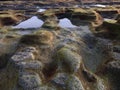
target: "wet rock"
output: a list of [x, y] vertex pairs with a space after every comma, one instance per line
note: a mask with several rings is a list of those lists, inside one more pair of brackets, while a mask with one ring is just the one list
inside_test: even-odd
[[42, 82], [38, 74], [34, 73], [22, 73], [22, 75], [20, 75], [18, 82], [19, 85], [25, 90], [32, 90], [37, 87], [39, 87], [42, 83]]
[[82, 60], [81, 56], [74, 52], [73, 52], [67, 48], [63, 48], [65, 47], [61, 48], [57, 53], [57, 58], [59, 63], [60, 61], [62, 68], [61, 66], [62, 69], [73, 73], [78, 71], [78, 69], [79, 69], [82, 62]]

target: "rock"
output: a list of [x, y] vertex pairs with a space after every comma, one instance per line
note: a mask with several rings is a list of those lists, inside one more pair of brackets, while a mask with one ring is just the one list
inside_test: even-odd
[[21, 69], [29, 69], [42, 70], [43, 66], [41, 62], [36, 60], [34, 61], [21, 62], [16, 63], [16, 66]]
[[39, 87], [42, 83], [42, 81], [38, 74], [34, 73], [29, 73], [25, 72], [27, 73], [22, 73], [19, 77], [18, 84], [25, 90], [32, 90], [37, 87]]
[[37, 88], [31, 89], [34, 90], [58, 90], [54, 88], [54, 87], [42, 86]]
[[31, 52], [32, 53], [37, 52], [37, 49], [34, 47], [27, 47], [23, 49], [22, 52]]
[[118, 45], [119, 46], [114, 46], [113, 48], [113, 52], [115, 52], [120, 53], [120, 46]]
[[1, 11], [0, 18], [0, 27], [12, 25], [14, 25], [20, 22], [21, 21], [26, 19], [26, 16], [22, 14], [18, 13], [16, 13], [13, 11], [8, 11], [4, 12], [6, 11]]
[[34, 60], [35, 58], [35, 57], [32, 53], [26, 52], [17, 52], [16, 54], [11, 57], [11, 60], [16, 63], [19, 62], [29, 60]]
[[50, 16], [49, 18], [45, 20], [44, 24], [41, 26], [44, 28], [54, 29], [55, 30], [56, 29], [57, 31], [60, 27], [59, 28], [57, 17], [53, 16]]
[[120, 24], [118, 23], [114, 20], [105, 20], [101, 26], [97, 28], [96, 27], [95, 35], [97, 36], [106, 38], [114, 40], [113, 39], [119, 40], [120, 38]]
[[103, 23], [103, 19], [96, 11], [87, 9], [85, 10], [81, 8], [60, 8], [56, 9], [52, 9], [46, 10], [46, 11], [41, 13], [37, 13], [37, 16], [42, 19], [45, 20], [45, 25], [44, 23], [43, 27], [53, 28], [57, 26], [58, 26], [56, 21], [56, 18], [52, 19], [53, 20], [49, 19], [52, 17], [56, 17], [55, 16], [59, 19], [67, 18], [70, 19], [73, 24], [78, 26], [82, 24], [83, 23], [87, 23], [91, 24], [91, 22], [93, 26], [96, 27], [102, 24]]
[[113, 61], [108, 63], [108, 68], [115, 69], [113, 70], [118, 70], [119, 72], [120, 68], [120, 61], [119, 60], [117, 61]]
[[65, 47], [61, 48], [57, 53], [57, 58], [59, 63], [60, 62], [63, 70], [65, 70], [72, 73], [77, 72], [80, 67], [80, 66], [82, 62], [82, 57], [76, 53], [74, 52], [73, 52], [67, 48], [63, 48]]
[[114, 52], [112, 52], [112, 55], [111, 55], [114, 60], [120, 60], [120, 53]]
[[56, 75], [55, 76], [52, 80], [51, 82], [54, 86], [55, 85], [63, 90], [85, 90], [83, 86], [82, 85], [81, 80], [80, 82], [79, 78], [74, 75], [69, 74], [65, 73], [59, 73]]
[[66, 82], [68, 78], [68, 75], [65, 73], [58, 73], [58, 74], [54, 76], [54, 77], [51, 81], [52, 84], [55, 85], [60, 88], [65, 89], [66, 89]]
[[72, 75], [69, 77], [68, 78], [67, 82], [66, 80], [67, 84], [67, 90], [85, 90], [81, 82], [78, 77], [77, 77], [73, 75]]
[[85, 79], [89, 82], [93, 82], [97, 81], [97, 79], [95, 75], [89, 71], [85, 70], [82, 70], [82, 73]]
[[20, 42], [23, 44], [32, 45], [38, 44], [39, 45], [44, 44], [42, 45], [47, 44], [47, 45], [51, 44], [54, 38], [52, 33], [46, 30], [41, 30], [33, 34], [29, 35], [25, 35], [22, 37]]
[[108, 89], [105, 84], [100, 78], [97, 82], [96, 90], [108, 90]]

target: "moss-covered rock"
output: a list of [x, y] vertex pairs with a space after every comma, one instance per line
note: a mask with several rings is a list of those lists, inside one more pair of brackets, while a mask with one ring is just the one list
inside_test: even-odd
[[62, 69], [68, 72], [73, 72], [71, 73], [77, 72], [80, 67], [81, 63], [82, 63], [82, 59], [80, 55], [74, 52], [67, 48], [64, 47], [60, 49], [57, 53], [57, 57], [56, 58], [58, 63], [61, 64], [61, 69]]

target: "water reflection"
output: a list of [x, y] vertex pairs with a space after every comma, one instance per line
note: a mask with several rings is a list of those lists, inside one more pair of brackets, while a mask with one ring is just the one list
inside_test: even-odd
[[15, 26], [12, 27], [14, 28], [38, 28], [42, 26], [44, 22], [41, 20], [37, 18], [39, 17], [36, 16], [35, 16], [31, 17], [31, 18], [27, 20], [22, 22], [19, 24]]

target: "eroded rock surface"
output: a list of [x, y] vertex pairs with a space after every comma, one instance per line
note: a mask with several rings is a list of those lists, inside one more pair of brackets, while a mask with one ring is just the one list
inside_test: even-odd
[[[113, 23], [106, 21], [103, 22], [102, 18], [97, 12], [89, 10], [85, 10], [80, 8], [62, 8], [58, 9], [51, 9], [35, 14], [45, 22], [42, 27], [37, 29], [33, 29], [32, 33], [30, 33], [23, 35], [16, 33], [16, 31], [21, 31], [21, 29], [6, 28], [2, 28], [0, 32], [0, 48], [1, 46], [0, 55], [0, 60], [1, 58], [0, 65], [1, 69], [0, 76], [0, 89], [3, 90], [115, 90], [119, 90], [118, 84], [115, 83], [119, 80], [119, 70], [120, 66], [119, 59], [120, 52], [119, 47], [119, 24], [117, 21]], [[59, 26], [59, 21], [63, 18], [67, 18], [77, 27], [68, 28]], [[101, 28], [105, 28], [106, 32], [101, 34], [103, 36], [107, 34], [109, 37], [106, 38], [106, 36], [103, 38], [95, 33], [100, 33]], [[111, 38], [114, 33], [118, 37]], [[114, 79], [110, 78], [115, 75], [117, 75]], [[115, 32], [110, 31], [114, 29]], [[97, 29], [99, 31], [93, 31]], [[118, 75], [115, 74], [117, 71]], [[79, 24], [84, 23], [81, 25]]]

